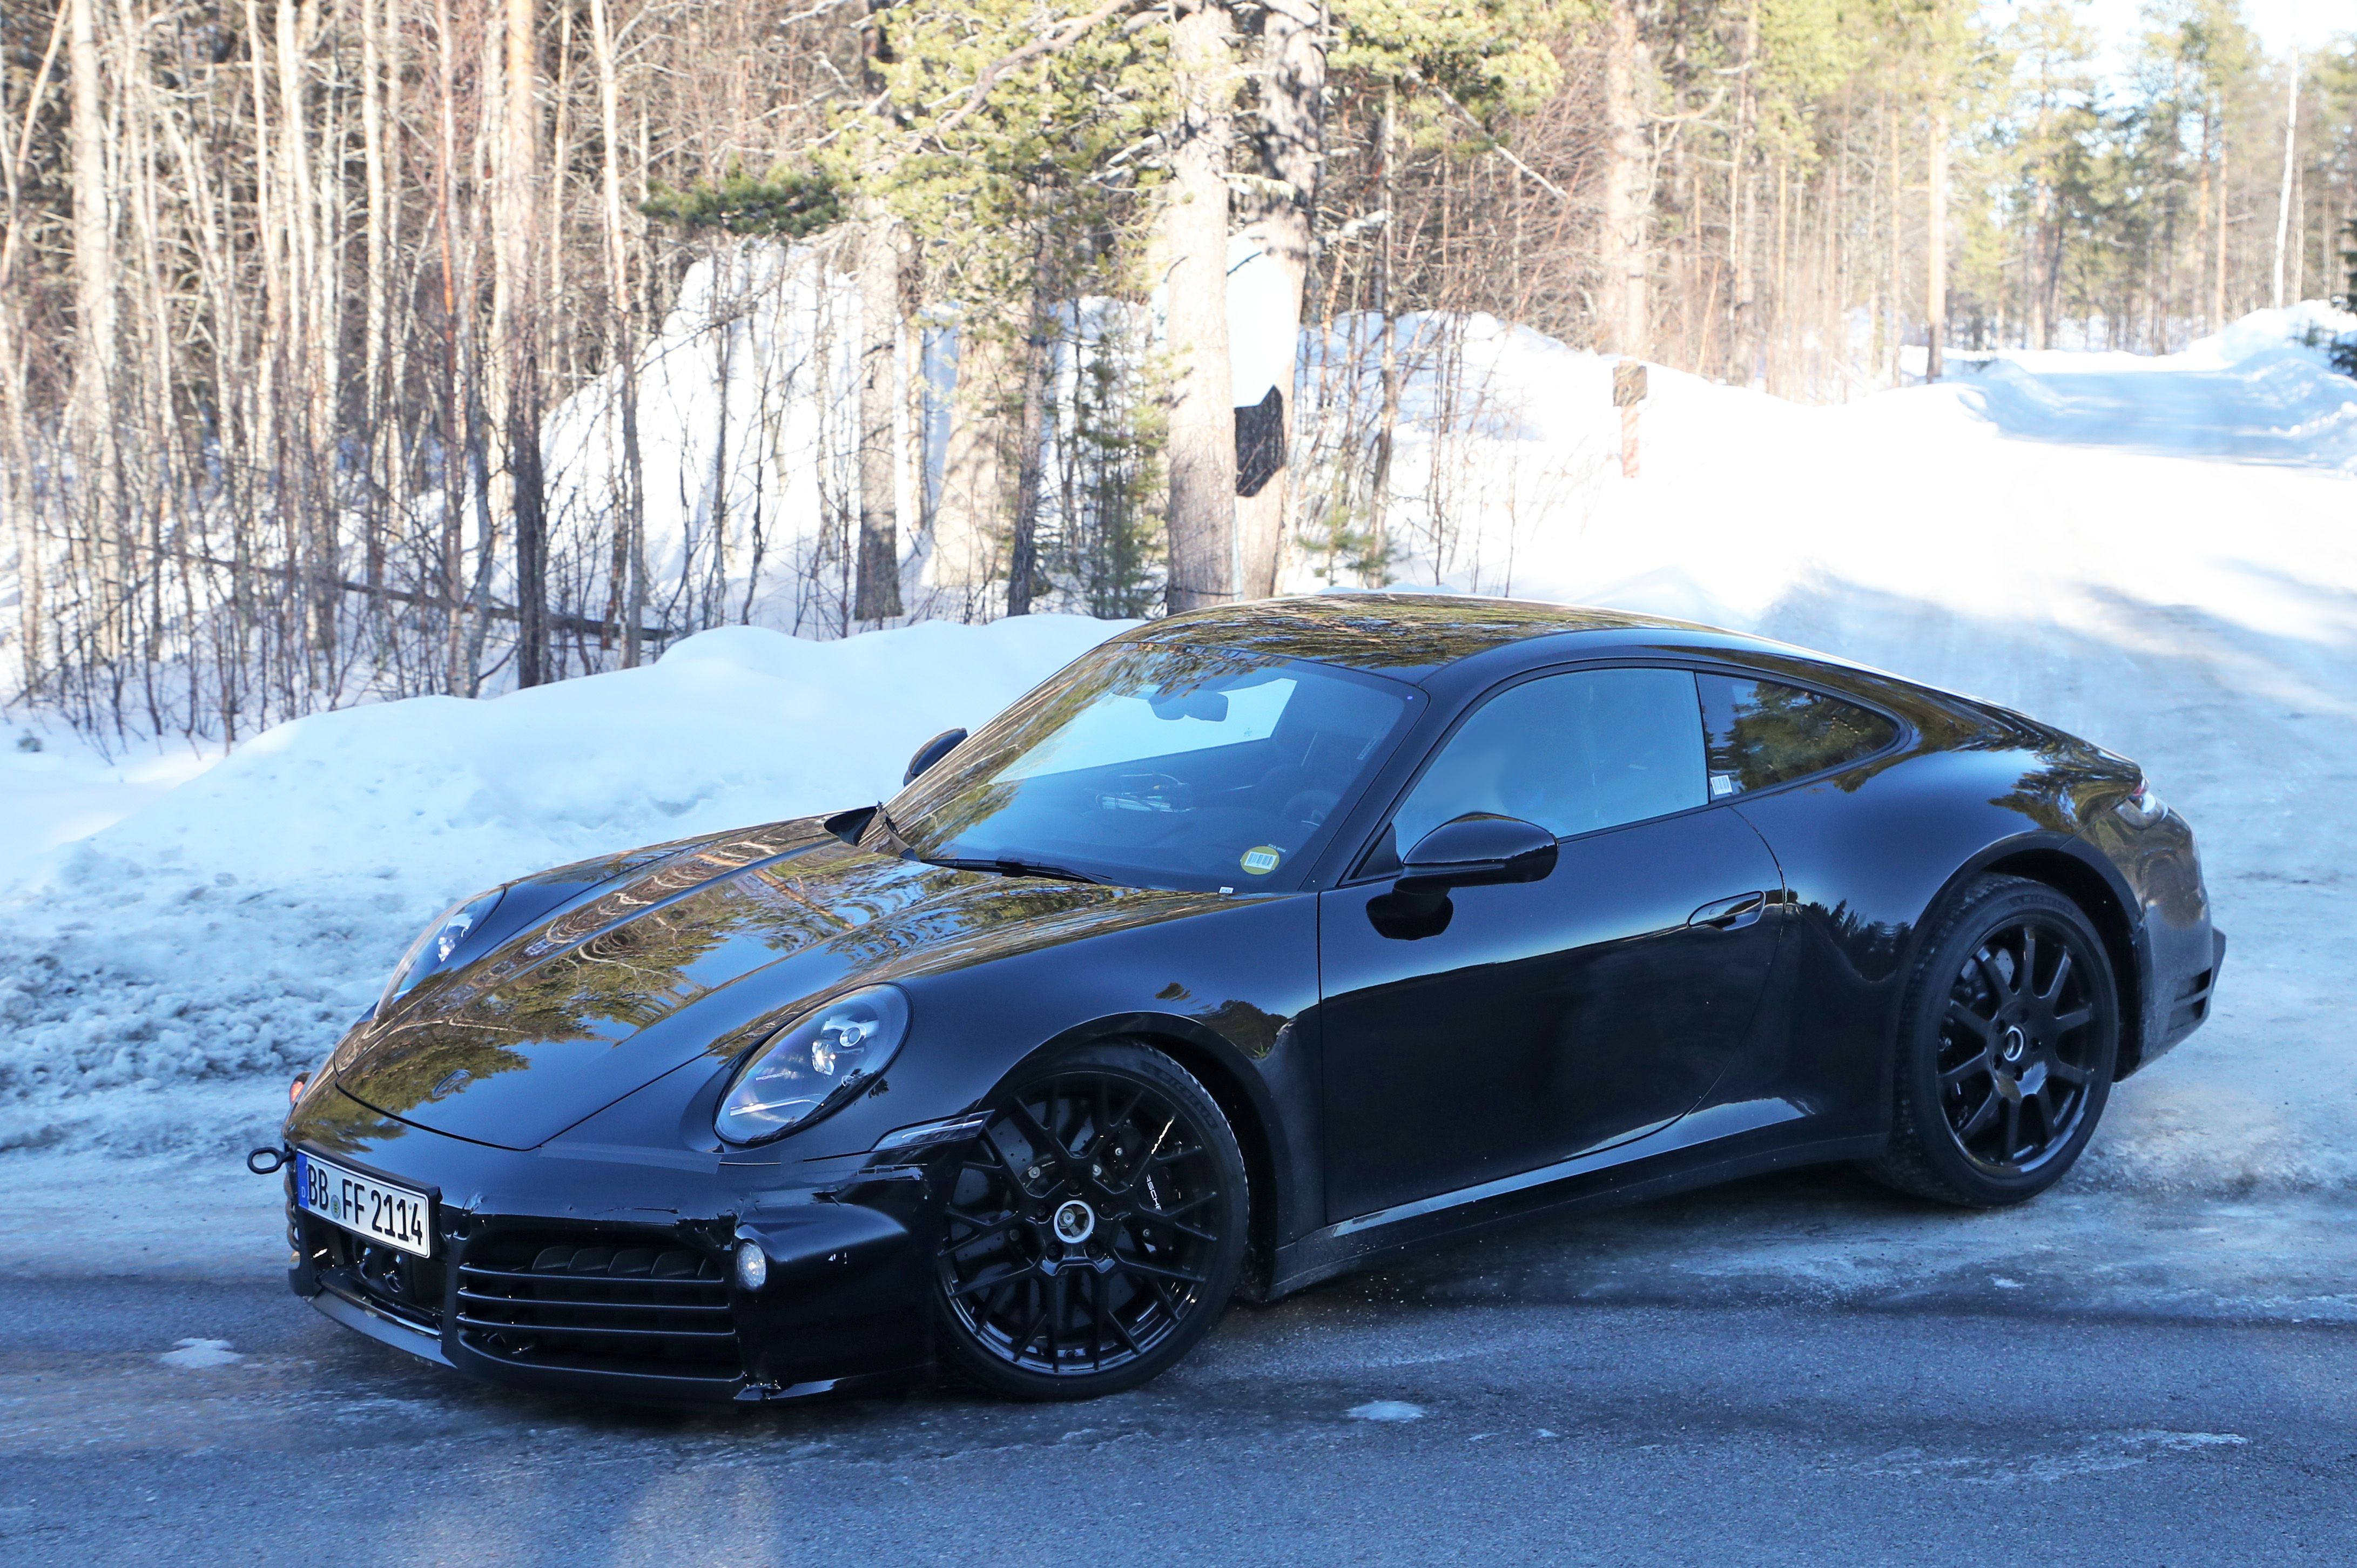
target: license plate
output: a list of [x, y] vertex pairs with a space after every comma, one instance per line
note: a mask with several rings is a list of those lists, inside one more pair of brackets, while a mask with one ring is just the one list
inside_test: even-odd
[[432, 1199], [428, 1195], [384, 1182], [298, 1151], [296, 1156], [296, 1189], [297, 1204], [305, 1210], [364, 1238], [424, 1258], [432, 1256]]

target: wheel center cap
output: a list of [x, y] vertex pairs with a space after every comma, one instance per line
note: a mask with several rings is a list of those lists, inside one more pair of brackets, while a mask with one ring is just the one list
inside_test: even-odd
[[1095, 1229], [1096, 1216], [1086, 1203], [1076, 1198], [1068, 1200], [1058, 1207], [1053, 1215], [1052, 1226], [1059, 1240], [1070, 1245], [1077, 1245], [1087, 1240]]
[[2007, 1026], [2000, 1041], [1999, 1053], [2003, 1060], [2009, 1064], [2020, 1062], [2028, 1050], [2028, 1038], [2019, 1025]]

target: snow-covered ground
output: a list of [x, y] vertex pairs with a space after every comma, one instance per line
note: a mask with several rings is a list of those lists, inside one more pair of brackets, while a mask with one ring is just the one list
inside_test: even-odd
[[[1609, 363], [1521, 331], [1474, 323], [1464, 358], [1481, 391], [1472, 435], [1403, 440], [1401, 535], [1416, 548], [1420, 495], [1442, 496], [1455, 536], [1395, 567], [1401, 582], [1657, 610], [1775, 635], [2022, 707], [2136, 757], [2200, 831], [2219, 920], [2234, 940], [2212, 1023], [2120, 1092], [2081, 1172], [2011, 1231], [1922, 1226], [1885, 1250], [1986, 1273], [1996, 1254], [2068, 1256], [2132, 1232], [2154, 1266], [2202, 1254], [2215, 1297], [2352, 1305], [2346, 1251], [2317, 1248], [2357, 1195], [2357, 1029], [2341, 993], [2357, 970], [2352, 798], [2357, 791], [2357, 388], [2291, 340], [2325, 312], [2260, 315], [2178, 357], [2015, 353], [1967, 367], [1953, 381], [1813, 409], [1653, 369], [1640, 478], [1619, 477]], [[274, 1185], [225, 1173], [275, 1117], [285, 1075], [321, 1053], [421, 923], [447, 901], [519, 872], [608, 849], [878, 798], [917, 741], [952, 724], [973, 724], [1113, 628], [1047, 616], [977, 628], [926, 625], [822, 644], [741, 628], [692, 639], [652, 667], [476, 703], [434, 698], [315, 716], [269, 733], [221, 762], [177, 753], [106, 765], [50, 725], [39, 752], [16, 750], [25, 714], [0, 744], [0, 1177], [40, 1230], [115, 1212], [90, 1194], [102, 1162], [199, 1182], [218, 1228], [267, 1251]], [[1784, 1236], [1745, 1265], [1803, 1280], [1828, 1276], [1828, 1252], [1875, 1240]], [[1685, 1266], [1707, 1274], [1734, 1230], [1702, 1227]], [[2253, 1283], [2296, 1253], [2309, 1260], [2296, 1283]]]

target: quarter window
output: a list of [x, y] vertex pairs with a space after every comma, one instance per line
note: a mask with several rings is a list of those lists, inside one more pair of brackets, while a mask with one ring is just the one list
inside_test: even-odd
[[1897, 737], [1897, 728], [1887, 717], [1859, 705], [1792, 685], [1703, 673], [1697, 678], [1708, 741], [1709, 789], [1714, 800], [1763, 788], [1858, 761], [1888, 746]]
[[1692, 674], [1679, 670], [1611, 669], [1575, 671], [1525, 682], [1491, 697], [1453, 734], [1394, 818], [1394, 853], [1404, 853], [1434, 827], [1470, 811], [1524, 818], [1562, 837], [1588, 832], [1700, 806], [1706, 801], [1705, 750]]

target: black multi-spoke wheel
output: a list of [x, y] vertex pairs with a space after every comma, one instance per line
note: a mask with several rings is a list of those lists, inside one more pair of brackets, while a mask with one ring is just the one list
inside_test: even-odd
[[965, 1148], [945, 1204], [935, 1289], [946, 1347], [961, 1368], [995, 1389], [1029, 1398], [1081, 1398], [1136, 1385], [1175, 1362], [1226, 1305], [1242, 1262], [1249, 1208], [1243, 1160], [1232, 1131], [1211, 1095], [1171, 1058], [1140, 1045], [1087, 1047], [1036, 1069], [1002, 1088], [986, 1130]]
[[2025, 1200], [2058, 1180], [2083, 1151], [2106, 1101], [2121, 1035], [2117, 989], [2103, 940], [2078, 906], [2050, 887], [2015, 877], [1987, 877], [1974, 884], [1936, 929], [1912, 979], [1899, 1044], [1897, 1112], [1889, 1151], [1870, 1168], [1883, 1179], [1908, 1191], [1975, 1207]]

